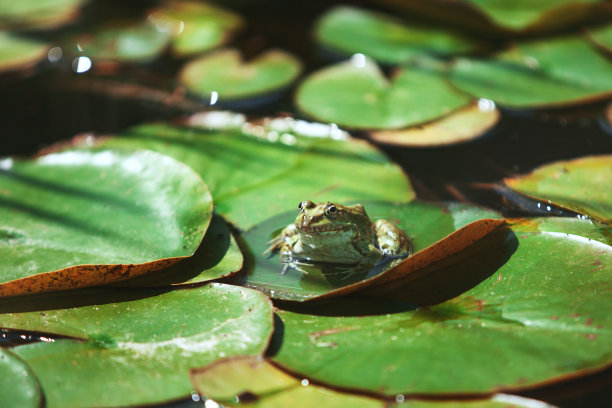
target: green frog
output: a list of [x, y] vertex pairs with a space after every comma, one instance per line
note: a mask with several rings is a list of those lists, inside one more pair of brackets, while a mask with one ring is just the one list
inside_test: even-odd
[[265, 252], [279, 252], [283, 268], [281, 273], [285, 274], [289, 268], [300, 270], [299, 262], [320, 262], [346, 265], [358, 270], [368, 269], [390, 259], [400, 259], [411, 255], [411, 242], [406, 233], [389, 221], [383, 219], [372, 222], [361, 204], [346, 206], [329, 202], [315, 203], [311, 201], [303, 201], [298, 205], [299, 213], [294, 223], [289, 225], [274, 239], [270, 242], [271, 246]]

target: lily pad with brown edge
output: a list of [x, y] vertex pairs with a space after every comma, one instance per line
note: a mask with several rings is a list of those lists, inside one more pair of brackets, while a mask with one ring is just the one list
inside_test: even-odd
[[89, 0], [21, 0], [17, 1], [7, 0], [0, 0], [0, 28], [33, 29], [47, 29], [59, 26], [74, 20], [78, 15], [80, 7]]
[[467, 142], [484, 135], [499, 122], [500, 114], [492, 101], [482, 99], [478, 102], [474, 102], [470, 105], [453, 112], [437, 120], [424, 124], [397, 130], [385, 130], [372, 131], [367, 134], [371, 140], [381, 143], [400, 146], [421, 147], [443, 146]]
[[9, 407], [38, 408], [42, 406], [43, 402], [42, 391], [37, 379], [25, 362], [8, 350], [0, 348], [0, 377], [3, 379], [0, 382], [0, 399], [3, 405]]
[[327, 137], [306, 137], [292, 131], [282, 132], [275, 130], [262, 134], [236, 130], [190, 128], [158, 123], [141, 125], [127, 130], [116, 137], [99, 140], [99, 146], [141, 148], [162, 152], [189, 165], [205, 180], [213, 196], [216, 211], [240, 229], [246, 229], [278, 213], [297, 208], [298, 203], [309, 198], [314, 200], [323, 199], [341, 202], [374, 200], [400, 202], [410, 201], [415, 195], [405, 174], [383, 154], [367, 142], [353, 139], [337, 140]]
[[190, 284], [200, 283], [221, 278], [226, 278], [240, 271], [243, 265], [243, 256], [227, 224], [222, 217], [213, 214], [210, 225], [200, 245], [194, 255], [179, 262], [167, 268], [151, 272], [126, 281], [118, 282], [117, 286], [136, 286], [143, 287]]
[[561, 161], [545, 165], [533, 170], [530, 174], [514, 178], [508, 178], [503, 181], [512, 189], [528, 196], [551, 202], [557, 205], [588, 216], [607, 224], [612, 224], [612, 191], [610, 184], [612, 177], [612, 155], [602, 155], [600, 156], [590, 156], [567, 161]]
[[[267, 346], [273, 329], [272, 305], [268, 298], [259, 292], [235, 286], [220, 284], [211, 284], [190, 289], [176, 289], [171, 291], [111, 288], [12, 299], [0, 302], [0, 327], [41, 332], [53, 337], [70, 336], [76, 339], [63, 338], [16, 347], [11, 350], [27, 363], [41, 383], [48, 407], [108, 407], [158, 404], [189, 397], [193, 391], [189, 379], [189, 369], [205, 365], [225, 356], [261, 354]], [[59, 372], [63, 381], [57, 382]]]
[[[389, 298], [423, 304], [435, 303], [456, 295], [483, 279], [483, 274], [492, 273], [490, 260], [495, 264], [502, 261], [506, 255], [498, 252], [498, 248], [490, 249], [486, 237], [490, 235], [499, 238], [495, 232], [505, 225], [497, 213], [479, 208], [454, 204], [438, 205], [414, 201], [404, 204], [377, 202], [361, 202], [371, 220], [386, 219], [393, 222], [407, 233], [412, 242], [413, 254], [397, 264], [398, 260], [390, 259], [368, 270], [355, 270], [354, 266], [327, 264], [300, 264], [298, 268], [290, 268], [282, 275], [283, 266], [278, 256], [267, 254], [268, 241], [273, 238], [287, 225], [294, 222], [298, 210], [278, 215], [250, 229], [241, 235], [247, 261], [247, 273], [244, 285], [261, 290], [274, 299], [299, 302], [322, 300], [355, 293], [365, 296]], [[431, 282], [437, 282], [449, 267], [446, 262], [456, 269], [446, 275], [446, 284], [431, 288]], [[469, 257], [477, 257], [482, 265], [464, 265], [466, 256], [463, 252], [469, 252]], [[503, 250], [505, 237], [501, 237], [502, 241], [495, 240], [496, 246]], [[495, 255], [490, 259], [480, 252], [484, 249]], [[470, 253], [471, 244], [476, 252]]]
[[577, 218], [557, 217], [517, 218], [507, 219], [508, 223], [512, 225], [513, 230], [519, 232], [532, 232], [536, 231], [549, 232], [554, 232], [566, 235], [568, 239], [575, 239], [578, 237], [595, 240], [605, 244], [612, 245], [612, 227], [582, 216]]
[[34, 160], [2, 159], [0, 165], [0, 297], [105, 284], [123, 280], [167, 266], [192, 255], [198, 248], [211, 219], [212, 201], [209, 191], [200, 177], [187, 166], [169, 157], [154, 152], [117, 149], [83, 151], [71, 150], [42, 156]]
[[516, 231], [517, 248], [508, 261], [489, 278], [459, 296], [438, 305], [374, 314], [370, 311], [382, 308], [383, 300], [354, 300], [351, 316], [334, 315], [331, 305], [320, 306], [320, 313], [277, 311], [282, 321], [283, 334], [275, 339], [272, 356], [273, 361], [292, 372], [331, 386], [392, 396], [401, 393], [407, 395], [487, 394], [501, 391], [517, 391], [593, 373], [611, 366], [612, 318], [608, 312], [612, 262], [612, 247], [596, 241], [557, 233]]
[[587, 30], [587, 35], [592, 41], [603, 49], [612, 54], [612, 23], [607, 25], [595, 28], [591, 28]]
[[319, 19], [315, 28], [315, 36], [318, 42], [325, 47], [346, 55], [361, 53], [382, 63], [397, 64], [408, 62], [416, 56], [426, 54], [444, 56], [467, 52], [476, 48], [476, 42], [467, 37], [442, 28], [406, 23], [390, 15], [351, 6], [338, 6], [329, 10]]
[[444, 68], [437, 63], [428, 62], [418, 66], [405, 67], [397, 69], [391, 78], [386, 78], [374, 61], [361, 55], [354, 55], [350, 61], [337, 64], [315, 72], [306, 78], [300, 85], [296, 93], [295, 102], [299, 109], [307, 115], [323, 122], [332, 122], [344, 127], [364, 129], [399, 129], [425, 122], [441, 117], [468, 104], [472, 98], [468, 95], [456, 90], [448, 84], [444, 76]]
[[4, 32], [0, 31], [0, 73], [8, 71], [19, 70], [24, 70], [37, 64], [46, 57], [49, 46], [41, 42], [12, 34], [8, 32]]
[[552, 408], [552, 406], [535, 400], [504, 394], [496, 394], [489, 398], [452, 400], [425, 400], [406, 398], [401, 394], [396, 397], [397, 402], [391, 403], [387, 400], [332, 389], [322, 384], [311, 383], [308, 379], [287, 372], [267, 359], [254, 356], [240, 356], [220, 360], [200, 369], [191, 370], [191, 381], [198, 392], [207, 399], [227, 407], [285, 407], [306, 408], [318, 406], [349, 407], [446, 408]]
[[[301, 71], [301, 64], [297, 58], [283, 50], [269, 50], [248, 61], [244, 61], [239, 51], [235, 49], [223, 49], [188, 62], [181, 70], [179, 74], [179, 81], [192, 93], [211, 99], [211, 103], [222, 102], [228, 100], [245, 99], [280, 90], [287, 87], [297, 78]], [[212, 97], [214, 91], [216, 96]]]
[[442, 22], [470, 30], [495, 36], [514, 36], [549, 33], [555, 31], [563, 30], [594, 18], [610, 15], [611, 11], [605, 1], [593, 0], [547, 0], [541, 1], [521, 0], [510, 3], [505, 1], [475, 0], [454, 1], [450, 0], [378, 0], [379, 2], [396, 7], [407, 12], [423, 14]]
[[148, 17], [160, 30], [168, 32], [172, 35], [171, 46], [173, 53], [179, 56], [191, 55], [203, 52], [225, 44], [244, 23], [241, 17], [230, 11], [208, 3], [191, 1], [167, 1], [160, 6], [150, 11]]
[[69, 38], [65, 42], [66, 48], [70, 54], [88, 57], [93, 61], [95, 69], [95, 62], [130, 63], [145, 63], [155, 59], [165, 50], [170, 40], [170, 33], [158, 30], [153, 23], [145, 21], [127, 21], [109, 24], [89, 32], [77, 34]]
[[488, 59], [466, 58], [459, 59], [452, 67], [450, 76], [452, 83], [460, 89], [475, 96], [490, 99], [499, 105], [517, 108], [542, 108], [557, 107], [581, 104], [608, 98], [612, 95], [612, 60], [600, 53], [582, 36], [566, 36], [517, 44], [510, 48]]

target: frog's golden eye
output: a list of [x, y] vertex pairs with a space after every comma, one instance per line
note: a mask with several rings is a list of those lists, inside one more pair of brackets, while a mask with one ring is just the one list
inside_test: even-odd
[[333, 218], [337, 216], [338, 212], [338, 211], [335, 205], [333, 204], [328, 204], [325, 209], [325, 213], [328, 217]]

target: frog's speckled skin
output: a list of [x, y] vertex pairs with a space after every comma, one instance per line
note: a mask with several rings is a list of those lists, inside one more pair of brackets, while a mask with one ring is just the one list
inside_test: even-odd
[[[266, 252], [280, 252], [281, 262], [297, 269], [294, 263], [301, 261], [324, 262], [336, 264], [356, 265], [360, 269], [372, 267], [388, 256], [400, 258], [410, 255], [411, 251], [409, 239], [403, 231], [387, 220], [377, 220], [374, 224], [369, 218], [361, 204], [346, 206], [330, 203], [315, 203], [311, 201], [302, 201], [299, 206], [299, 213], [294, 223], [289, 225], [274, 239]], [[285, 265], [283, 273], [288, 269]]]

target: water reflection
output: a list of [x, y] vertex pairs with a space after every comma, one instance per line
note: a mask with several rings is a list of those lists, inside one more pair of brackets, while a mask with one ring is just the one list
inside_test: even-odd
[[92, 66], [92, 62], [91, 59], [85, 56], [81, 56], [76, 58], [75, 58], [72, 63], [73, 70], [77, 73], [84, 73], [90, 70]]

